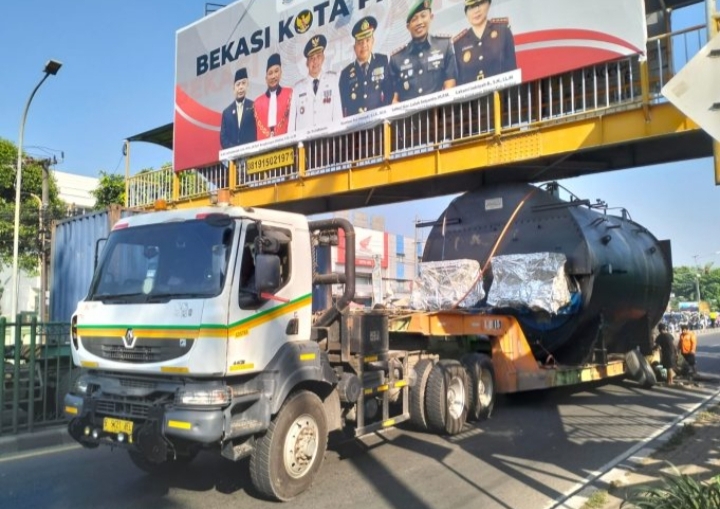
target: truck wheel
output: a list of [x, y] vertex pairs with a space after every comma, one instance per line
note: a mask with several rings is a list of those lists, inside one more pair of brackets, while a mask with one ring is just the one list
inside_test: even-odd
[[469, 390], [467, 372], [460, 362], [453, 360], [441, 360], [431, 370], [428, 380], [425, 400], [427, 419], [431, 429], [437, 432], [452, 435], [460, 433], [467, 419]]
[[634, 349], [626, 353], [625, 358], [625, 363], [627, 371], [631, 378], [639, 382], [640, 382], [639, 378], [642, 376], [643, 372], [641, 364], [641, 357], [640, 352]]
[[638, 350], [630, 350], [625, 357], [625, 364], [629, 375], [641, 386], [645, 388], [650, 388], [657, 384], [657, 378], [651, 367], [647, 361]]
[[427, 381], [434, 364], [432, 360], [428, 359], [423, 359], [416, 363], [413, 369], [415, 380], [409, 390], [409, 401], [410, 421], [419, 431], [427, 431], [429, 428], [426, 411], [425, 401], [427, 385]]
[[250, 472], [253, 485], [260, 494], [270, 499], [281, 501], [288, 501], [309, 488], [323, 461], [328, 439], [327, 425], [322, 402], [318, 396], [308, 391], [300, 391], [289, 396], [271, 423], [266, 433], [258, 439], [250, 460]]
[[651, 388], [657, 384], [657, 377], [654, 370], [645, 357], [640, 356], [641, 361], [640, 361], [645, 380], [642, 386], [647, 389]]
[[469, 397], [468, 420], [473, 421], [477, 421], [489, 418], [492, 413], [496, 399], [494, 367], [491, 359], [487, 354], [472, 353], [463, 357], [462, 362], [469, 375]]
[[150, 460], [142, 453], [134, 450], [128, 450], [130, 459], [135, 466], [146, 473], [153, 475], [166, 475], [174, 473], [194, 460], [198, 453], [197, 449], [183, 454], [178, 453], [176, 458], [169, 457], [166, 461], [158, 463]]

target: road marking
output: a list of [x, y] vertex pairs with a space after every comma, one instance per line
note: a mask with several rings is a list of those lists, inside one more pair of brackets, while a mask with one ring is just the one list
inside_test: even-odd
[[559, 497], [547, 504], [543, 509], [575, 509], [583, 504], [573, 499], [576, 496], [584, 489], [595, 482], [610, 471], [616, 466], [632, 456], [660, 436], [707, 405], [713, 400], [720, 396], [720, 388], [684, 413], [678, 416], [672, 421], [635, 445], [623, 453], [617, 456], [609, 462], [590, 474], [590, 475], [567, 490]]
[[12, 453], [8, 456], [0, 458], [0, 464], [11, 461], [25, 459], [40, 456], [70, 451], [71, 450], [78, 449], [82, 447], [80, 444], [69, 444], [67, 445], [57, 446], [39, 449], [23, 453], [22, 452]]

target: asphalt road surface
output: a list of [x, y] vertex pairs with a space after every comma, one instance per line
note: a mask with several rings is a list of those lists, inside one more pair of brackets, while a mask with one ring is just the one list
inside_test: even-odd
[[[657, 387], [646, 391], [628, 380], [614, 384], [566, 391], [548, 391], [519, 398], [499, 400], [492, 419], [468, 428], [463, 434], [448, 439], [398, 428], [328, 452], [321, 472], [311, 490], [292, 502], [293, 509], [368, 508], [538, 509], [552, 507], [586, 479], [602, 471], [710, 397], [720, 389], [716, 383], [701, 383], [699, 387]], [[235, 464], [205, 452], [177, 476], [154, 478], [134, 468], [124, 451], [105, 448], [86, 450], [74, 446], [0, 459], [0, 508], [74, 508], [147, 508], [210, 509], [279, 507], [253, 494], [246, 461]], [[698, 366], [701, 372], [720, 374], [720, 332], [699, 337]]]

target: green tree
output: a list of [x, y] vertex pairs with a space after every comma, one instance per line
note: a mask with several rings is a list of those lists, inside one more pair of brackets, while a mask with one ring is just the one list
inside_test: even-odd
[[701, 268], [682, 266], [673, 268], [673, 275], [672, 292], [675, 296], [672, 303], [673, 307], [677, 309], [677, 303], [683, 301], [693, 301], [697, 300], [697, 287], [699, 286], [701, 300], [708, 302], [711, 308], [716, 310], [720, 308], [720, 269], [714, 269], [710, 263]]
[[[41, 249], [39, 232], [40, 200], [42, 193], [42, 178], [43, 170], [39, 161], [24, 154], [20, 214], [20, 226], [18, 231], [19, 245], [19, 265], [22, 270], [35, 274], [37, 268]], [[17, 146], [11, 141], [0, 138], [0, 264], [7, 266], [12, 265], [13, 256], [16, 170], [17, 158]], [[56, 181], [51, 177], [49, 181], [49, 202], [44, 223], [49, 226], [51, 220], [65, 217], [66, 205], [59, 199]], [[49, 240], [44, 247], [47, 248]]]
[[119, 205], [124, 206], [125, 202], [125, 180], [124, 176], [117, 174], [111, 174], [104, 171], [100, 171], [100, 176], [97, 188], [89, 193], [96, 199], [95, 209], [103, 209], [113, 205]]

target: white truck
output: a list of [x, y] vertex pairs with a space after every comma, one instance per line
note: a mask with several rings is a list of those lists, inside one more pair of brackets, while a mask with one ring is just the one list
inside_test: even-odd
[[[153, 212], [121, 219], [114, 227], [105, 246], [88, 293], [73, 316], [71, 338], [73, 361], [85, 371], [64, 399], [69, 433], [88, 449], [103, 444], [127, 449], [134, 464], [148, 472], [168, 471], [191, 461], [200, 450], [213, 450], [234, 461], [249, 456], [252, 483], [262, 496], [285, 502], [307, 489], [321, 466], [331, 432], [353, 438], [410, 420], [417, 428], [447, 434], [459, 434], [467, 420], [479, 420], [491, 414], [496, 394], [551, 387], [625, 375], [624, 356], [605, 355], [600, 362], [561, 366], [536, 361], [516, 317], [453, 310], [436, 312], [372, 310], [348, 311], [354, 290], [354, 229], [343, 219], [309, 220], [300, 214], [221, 205], [203, 208]], [[345, 232], [347, 253], [343, 273], [320, 273], [315, 254], [338, 240], [340, 228]], [[337, 284], [344, 285], [344, 294], [325, 309], [312, 311], [322, 292]]]

